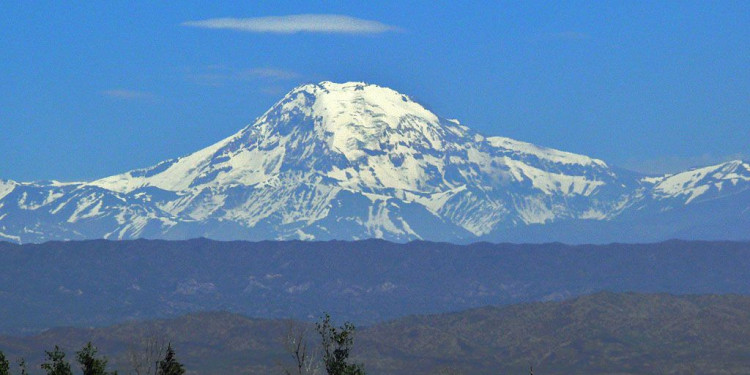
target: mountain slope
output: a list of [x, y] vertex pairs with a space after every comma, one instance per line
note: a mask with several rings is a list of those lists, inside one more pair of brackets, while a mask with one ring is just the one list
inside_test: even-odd
[[[610, 167], [601, 160], [541, 147], [503, 137], [485, 137], [454, 120], [442, 119], [408, 97], [388, 88], [354, 82], [343, 84], [324, 82], [296, 87], [257, 120], [234, 135], [187, 156], [91, 182], [63, 184], [55, 182], [0, 183], [0, 238], [24, 243], [58, 239], [111, 238], [182, 238], [200, 236], [222, 239], [342, 239], [381, 238], [398, 241], [421, 239], [456, 241], [470, 241], [480, 238], [507, 240], [520, 230], [560, 223], [618, 222], [623, 218], [649, 219], [668, 209], [713, 199], [734, 207], [750, 181], [750, 165], [737, 161], [668, 176], [648, 177]], [[672, 226], [656, 237], [661, 240], [685, 230], [684, 226]], [[530, 240], [547, 241], [560, 239], [542, 234]], [[637, 233], [616, 240], [639, 241]], [[745, 210], [750, 203], [743, 195], [739, 205]]]

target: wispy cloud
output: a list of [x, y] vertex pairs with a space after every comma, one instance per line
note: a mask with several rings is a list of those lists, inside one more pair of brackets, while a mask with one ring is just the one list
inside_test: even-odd
[[157, 96], [152, 93], [143, 91], [132, 90], [126, 89], [111, 89], [100, 92], [102, 95], [108, 97], [116, 99], [125, 100], [142, 100], [153, 101], [157, 99]]
[[297, 79], [301, 76], [296, 72], [279, 68], [267, 67], [262, 67], [246, 69], [235, 69], [222, 65], [211, 65], [197, 70], [189, 69], [186, 73], [187, 80], [198, 84], [209, 86], [222, 86], [233, 83], [247, 81], [285, 81]]
[[298, 73], [291, 71], [274, 68], [253, 68], [251, 69], [243, 70], [236, 73], [237, 77], [241, 79], [248, 79], [261, 78], [275, 80], [288, 80], [297, 78], [300, 76]]
[[194, 21], [189, 21], [182, 23], [183, 26], [215, 29], [226, 29], [238, 31], [260, 33], [273, 33], [288, 34], [305, 32], [310, 33], [372, 34], [382, 33], [401, 30], [399, 28], [376, 21], [360, 19], [348, 16], [328, 14], [305, 14], [297, 15], [248, 18], [218, 18]]

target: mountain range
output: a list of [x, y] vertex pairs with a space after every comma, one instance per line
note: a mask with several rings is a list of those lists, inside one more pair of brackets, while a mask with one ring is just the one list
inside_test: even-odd
[[667, 175], [649, 176], [608, 165], [603, 160], [542, 147], [504, 137], [481, 135], [458, 121], [439, 117], [408, 96], [388, 88], [357, 82], [339, 83], [323, 82], [294, 88], [252, 124], [213, 145], [186, 156], [94, 181], [78, 182], [0, 180], [0, 239], [19, 243], [101, 238], [110, 239], [158, 238], [177, 239], [200, 237], [227, 240], [315, 240], [380, 238], [395, 241], [426, 240], [460, 242], [488, 241], [539, 242], [645, 242], [672, 238], [742, 240], [750, 238], [750, 164], [738, 160]]
[[750, 294], [750, 242], [704, 242], [675, 240], [650, 244], [567, 245], [559, 243], [541, 244], [504, 244], [476, 243], [468, 245], [415, 241], [403, 244], [380, 240], [346, 241], [233, 241], [229, 242], [200, 239], [174, 241], [142, 240], [53, 241], [40, 244], [0, 243], [0, 333], [28, 334], [59, 326], [105, 326], [125, 321], [171, 317], [202, 311], [224, 310], [258, 318], [291, 318], [311, 321], [327, 310], [332, 316], [365, 325], [415, 314], [440, 313], [484, 306], [555, 300], [602, 291], [687, 294]]

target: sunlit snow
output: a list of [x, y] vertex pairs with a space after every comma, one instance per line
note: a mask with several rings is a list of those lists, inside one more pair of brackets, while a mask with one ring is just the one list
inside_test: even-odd
[[[0, 224], [11, 222], [36, 209], [49, 215], [48, 228], [62, 228], [60, 234], [48, 234], [52, 238], [98, 237], [120, 239], [148, 236], [157, 237], [187, 228], [186, 236], [210, 235], [229, 223], [240, 229], [239, 238], [256, 238], [255, 229], [264, 228], [259, 238], [296, 238], [308, 240], [331, 237], [349, 239], [374, 237], [402, 240], [432, 238], [444, 230], [478, 237], [503, 228], [573, 219], [611, 220], [632, 207], [640, 209], [651, 200], [675, 199], [682, 204], [690, 204], [701, 196], [745, 189], [750, 181], [750, 166], [741, 160], [665, 176], [619, 175], [601, 160], [502, 137], [485, 137], [454, 119], [442, 119], [411, 98], [386, 87], [357, 82], [339, 83], [306, 84], [291, 91], [258, 119], [235, 134], [190, 155], [87, 183], [18, 183], [0, 180]], [[24, 224], [4, 228], [0, 236], [20, 242], [38, 240]], [[100, 232], [91, 232], [88, 224], [93, 222]], [[422, 225], [428, 222], [441, 228]]]

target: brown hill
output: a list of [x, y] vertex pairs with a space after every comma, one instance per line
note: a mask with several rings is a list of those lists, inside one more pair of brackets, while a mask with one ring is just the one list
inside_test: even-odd
[[361, 343], [366, 348], [363, 357], [377, 362], [379, 368], [399, 368], [402, 374], [407, 364], [415, 373], [443, 362], [472, 374], [522, 373], [532, 363], [538, 374], [727, 374], [750, 373], [750, 298], [737, 296], [682, 296], [600, 293], [567, 301], [516, 305], [502, 308], [489, 307], [456, 313], [406, 318], [375, 326], [364, 334]]
[[[505, 307], [488, 307], [447, 314], [415, 316], [363, 328], [356, 333], [355, 350], [358, 361], [364, 363], [369, 374], [525, 374], [532, 363], [537, 374], [750, 374], [750, 297], [729, 295], [677, 296], [661, 294], [630, 294], [599, 293], [566, 301], [524, 304]], [[88, 329], [66, 328], [54, 329], [32, 337], [0, 337], [0, 348], [11, 358], [25, 356], [36, 373], [44, 351], [59, 343], [73, 358], [73, 352], [91, 339], [111, 360], [112, 367], [129, 374], [128, 352], [145, 337], [156, 337], [171, 341], [179, 358], [193, 374], [281, 374], [281, 366], [288, 361], [281, 342], [289, 323], [285, 321], [251, 319], [228, 313], [191, 314], [175, 319], [128, 323], [105, 328]]]

